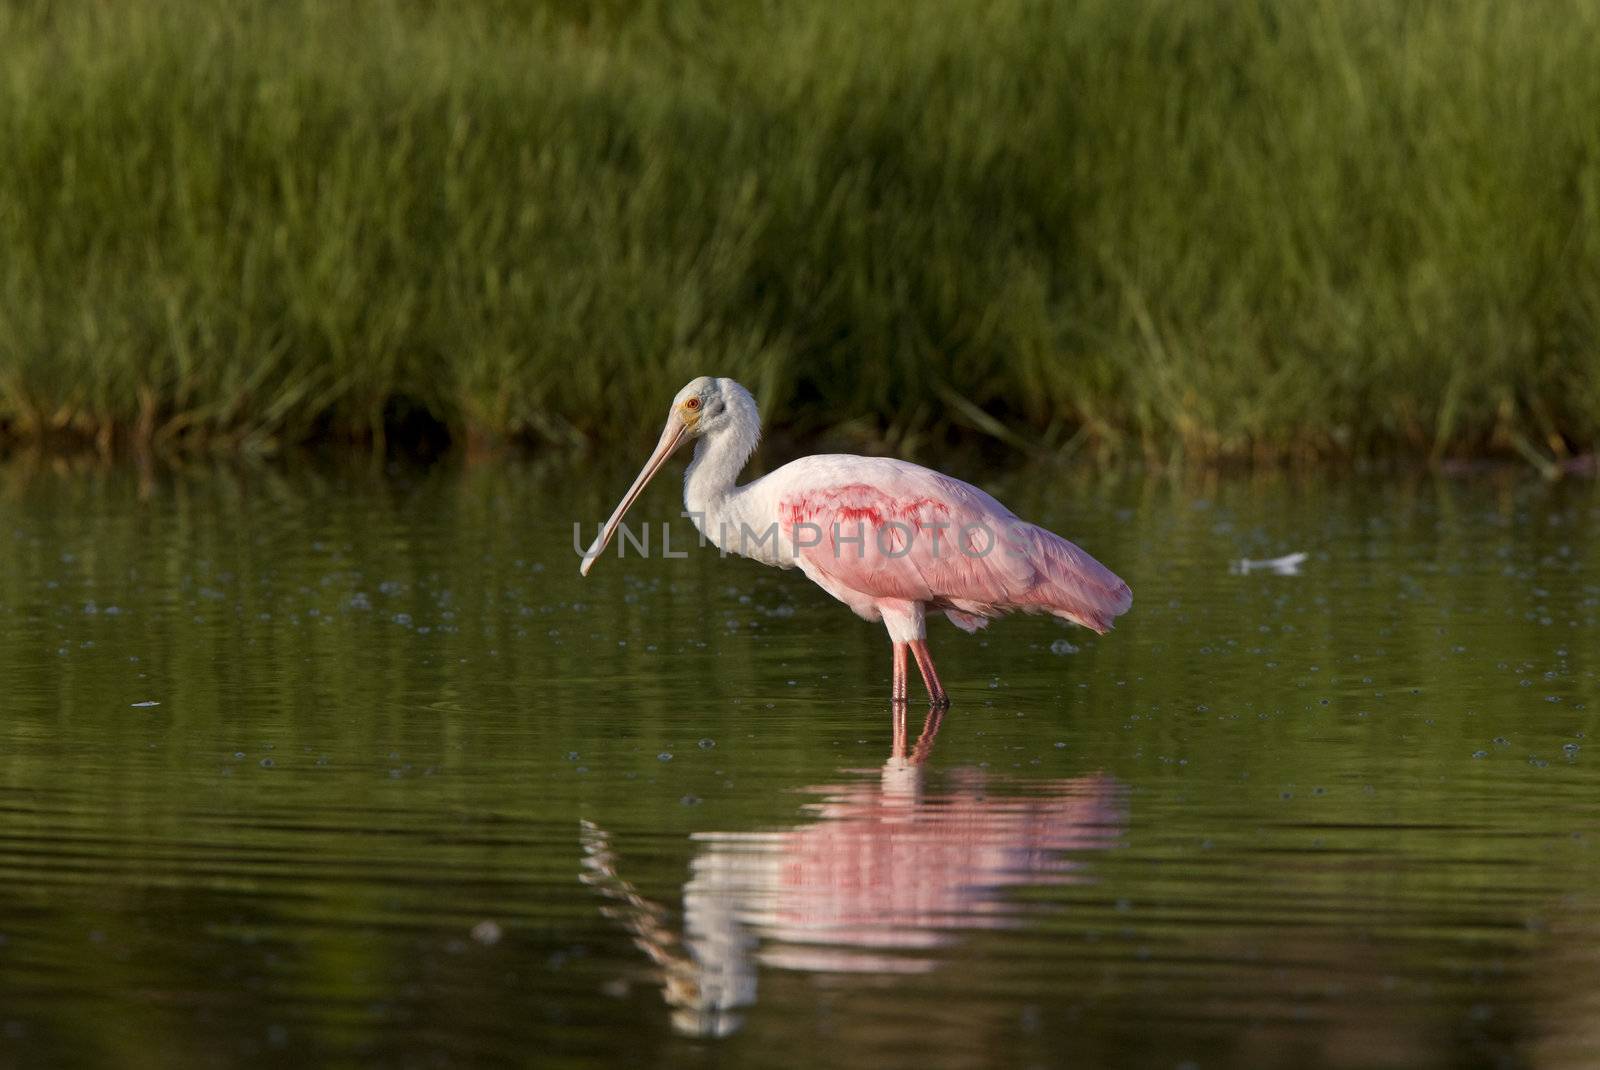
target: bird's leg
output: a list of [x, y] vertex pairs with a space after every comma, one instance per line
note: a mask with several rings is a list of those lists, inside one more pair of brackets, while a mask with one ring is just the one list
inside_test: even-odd
[[925, 640], [913, 640], [909, 644], [922, 676], [932, 707], [949, 707], [950, 701], [939, 679], [930, 653]]
[[903, 642], [893, 642], [893, 670], [892, 703], [898, 707], [903, 707], [907, 701], [907, 644]]

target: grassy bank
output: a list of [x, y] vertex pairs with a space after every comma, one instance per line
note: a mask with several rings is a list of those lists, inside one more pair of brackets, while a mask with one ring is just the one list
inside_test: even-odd
[[586, 444], [615, 429], [646, 439], [677, 385], [706, 369], [741, 376], [791, 428], [908, 449], [957, 433], [1164, 456], [1587, 451], [1600, 428], [1600, 3], [1563, 0], [1364, 4], [1319, 0], [1197, 5], [1177, 0], [952, 0], [867, 0], [854, 4], [548, 3], [70, 2], [0, 7], [0, 423], [9, 435], [266, 449], [328, 435], [361, 439], [435, 420], [459, 440]]

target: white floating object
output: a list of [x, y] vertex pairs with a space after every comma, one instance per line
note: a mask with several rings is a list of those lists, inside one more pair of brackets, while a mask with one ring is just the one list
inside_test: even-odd
[[1275, 558], [1255, 560], [1249, 559], [1241, 559], [1230, 564], [1230, 572], [1240, 575], [1246, 575], [1252, 572], [1268, 572], [1281, 575], [1299, 575], [1302, 565], [1310, 555], [1305, 552], [1295, 552]]
[[150, 700], [135, 702], [130, 705], [134, 708], [142, 708], [155, 707], [161, 705], [160, 701]]

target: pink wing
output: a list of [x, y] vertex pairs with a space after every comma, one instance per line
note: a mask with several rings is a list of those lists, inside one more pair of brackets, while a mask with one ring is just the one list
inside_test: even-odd
[[992, 496], [964, 482], [913, 464], [889, 459], [835, 456], [806, 458], [774, 473], [780, 527], [785, 541], [799, 548], [800, 566], [827, 589], [841, 588], [869, 599], [905, 599], [946, 611], [957, 625], [973, 631], [991, 617], [1011, 611], [1048, 612], [1103, 633], [1131, 606], [1131, 592], [1124, 582], [1073, 543], [1020, 519]]

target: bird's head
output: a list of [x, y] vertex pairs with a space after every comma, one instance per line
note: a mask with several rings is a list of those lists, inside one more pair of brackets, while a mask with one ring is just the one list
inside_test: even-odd
[[628, 509], [669, 457], [687, 440], [702, 438], [735, 427], [746, 427], [752, 436], [757, 432], [759, 421], [756, 403], [747, 390], [731, 378], [702, 376], [691, 381], [676, 394], [669, 409], [665, 426], [656, 446], [634, 482], [582, 560], [579, 571], [585, 575], [610, 541]]
[[671, 406], [668, 422], [669, 430], [674, 417], [682, 423], [687, 438], [700, 438], [732, 425], [746, 409], [752, 416], [755, 411], [754, 401], [746, 390], [732, 379], [702, 376], [691, 381], [678, 392]]

